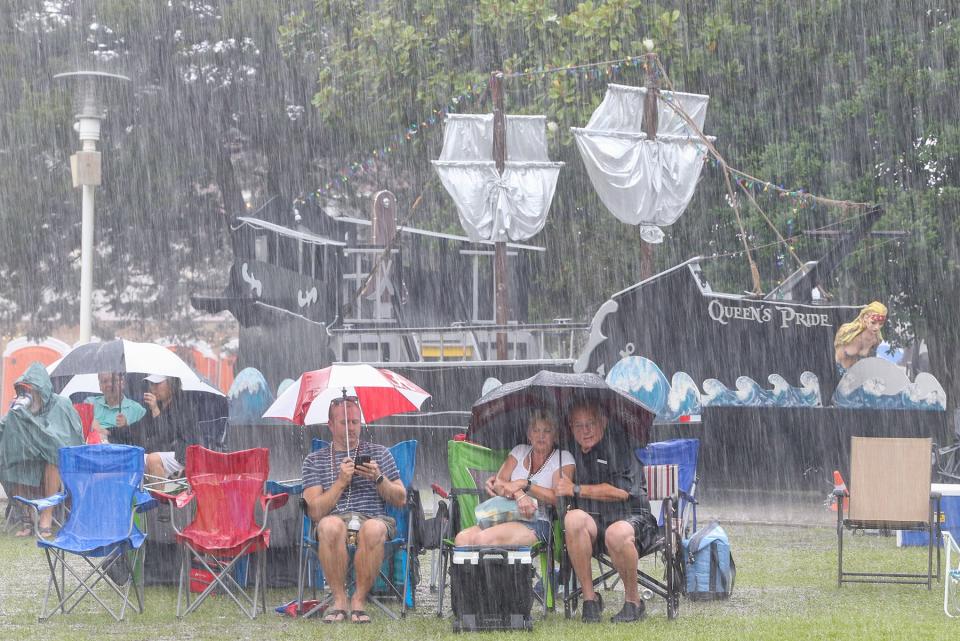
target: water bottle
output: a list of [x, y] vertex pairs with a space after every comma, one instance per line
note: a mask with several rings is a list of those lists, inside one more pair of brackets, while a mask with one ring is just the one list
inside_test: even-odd
[[12, 410], [18, 408], [28, 409], [33, 401], [32, 395], [28, 392], [22, 390], [11, 403], [10, 408]]
[[348, 532], [348, 545], [357, 545], [358, 532], [361, 526], [360, 520], [356, 514], [352, 514], [347, 526]]

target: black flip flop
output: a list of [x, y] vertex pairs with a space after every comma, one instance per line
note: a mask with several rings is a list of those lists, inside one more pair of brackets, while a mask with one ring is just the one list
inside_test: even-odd
[[[321, 619], [323, 623], [328, 624], [337, 623], [345, 621], [347, 616], [347, 611], [340, 609], [335, 609], [331, 610], [328, 610]], [[335, 618], [339, 616], [342, 618]]]
[[[355, 624], [366, 624], [371, 623], [371, 619], [368, 613], [364, 610], [352, 610], [350, 614], [351, 618], [351, 622]], [[366, 620], [361, 620], [360, 617], [366, 617]]]

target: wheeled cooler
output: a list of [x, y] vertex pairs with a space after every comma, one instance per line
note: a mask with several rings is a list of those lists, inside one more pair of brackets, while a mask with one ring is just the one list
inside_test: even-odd
[[533, 558], [530, 548], [498, 548], [467, 546], [453, 548], [450, 569], [451, 598], [453, 613], [453, 631], [512, 630], [533, 630], [533, 621], [530, 614], [533, 598], [532, 590]]

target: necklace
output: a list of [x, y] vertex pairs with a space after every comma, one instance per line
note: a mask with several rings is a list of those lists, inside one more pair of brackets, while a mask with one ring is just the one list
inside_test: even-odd
[[[335, 448], [333, 443], [331, 441], [330, 448], [330, 456], [331, 468], [335, 477], [338, 473], [338, 468], [335, 461]], [[353, 481], [352, 479], [347, 489], [346, 504], [343, 511], [350, 511], [351, 498], [352, 494]], [[354, 458], [359, 455], [361, 444], [358, 440]], [[350, 458], [350, 450], [348, 446], [345, 454]], [[337, 504], [339, 505], [339, 499]]]
[[527, 466], [528, 471], [528, 475], [527, 480], [530, 481], [533, 477], [538, 475], [545, 467], [552, 457], [556, 451], [555, 447], [544, 460], [536, 471], [530, 471], [533, 466], [533, 458], [534, 452], [531, 446], [530, 455], [530, 464], [531, 465]]

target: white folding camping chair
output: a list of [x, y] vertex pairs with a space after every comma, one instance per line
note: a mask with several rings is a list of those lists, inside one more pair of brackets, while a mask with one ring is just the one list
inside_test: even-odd
[[947, 529], [942, 531], [943, 544], [946, 551], [946, 568], [944, 586], [944, 612], [948, 617], [953, 618], [960, 616], [960, 546]]

